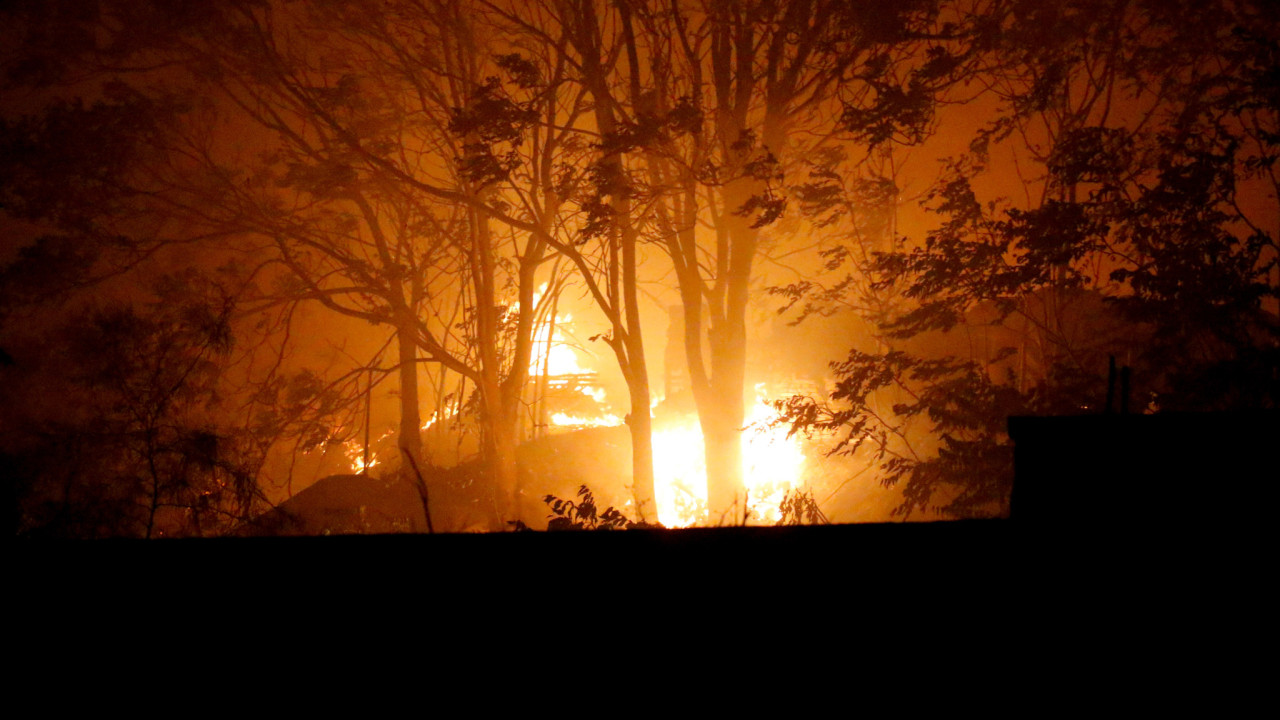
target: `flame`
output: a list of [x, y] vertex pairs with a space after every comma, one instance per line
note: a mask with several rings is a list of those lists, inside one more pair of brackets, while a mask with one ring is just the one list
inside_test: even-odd
[[[607, 393], [603, 388], [584, 384], [572, 387], [584, 380], [595, 375], [594, 371], [581, 365], [579, 361], [579, 352], [563, 331], [573, 324], [573, 315], [566, 313], [554, 315], [554, 322], [542, 322], [536, 329], [532, 340], [533, 348], [530, 359], [529, 371], [531, 376], [547, 375], [551, 388], [570, 389], [593, 399], [603, 409], [594, 417], [563, 412], [555, 412], [551, 418], [551, 425], [565, 428], [610, 427], [624, 424], [624, 420], [616, 415], [602, 411], [607, 408]], [[547, 287], [545, 283], [534, 294], [534, 306], [538, 306]]]
[[344, 454], [351, 462], [351, 469], [354, 474], [360, 474], [373, 467], [379, 464], [376, 452], [370, 451], [368, 466], [365, 465], [364, 458], [363, 445], [357, 441], [353, 440], [344, 443]]
[[[764, 384], [756, 385], [756, 401], [747, 416], [742, 438], [743, 474], [750, 520], [757, 523], [774, 523], [780, 518], [780, 504], [786, 492], [801, 486], [805, 457], [797, 439], [787, 437], [787, 428], [769, 426], [778, 414], [764, 399]], [[685, 527], [708, 522], [706, 470], [702, 432], [696, 416], [689, 416], [675, 423], [654, 428], [652, 439], [655, 489], [658, 521], [666, 527]], [[554, 385], [559, 377], [561, 389], [594, 373], [579, 363], [579, 354], [563, 332], [573, 323], [573, 316], [556, 314], [553, 323], [541, 323], [535, 331], [529, 371], [533, 377], [545, 373]], [[564, 428], [611, 427], [624, 425], [625, 420], [609, 412], [604, 389], [587, 385], [575, 388], [601, 406], [601, 412], [593, 416], [555, 412], [550, 424]], [[546, 289], [546, 284], [535, 293], [534, 302], [536, 307]], [[650, 412], [663, 400], [660, 396], [653, 396]]]
[[799, 489], [802, 483], [805, 455], [796, 437], [788, 437], [788, 427], [771, 425], [779, 416], [777, 410], [767, 403], [763, 397], [759, 396], [747, 420], [748, 428], [744, 433], [743, 452], [743, 474], [748, 496], [748, 504], [754, 518], [767, 524], [772, 524], [781, 518], [780, 505], [787, 491]]
[[[561, 330], [561, 324], [572, 320], [571, 315], [557, 316], [555, 331], [553, 335], [548, 324], [540, 325], [533, 339], [534, 347], [530, 362], [530, 374], [541, 374], [543, 360], [547, 363], [546, 369], [548, 376], [555, 376], [584, 374], [592, 372], [579, 366], [577, 354]], [[548, 357], [548, 335], [551, 335], [549, 354]]]
[[702, 433], [696, 418], [688, 417], [676, 425], [653, 430], [652, 437], [654, 473], [654, 491], [659, 523], [667, 527], [688, 527], [702, 521], [706, 513], [707, 495], [705, 461]]
[[[762, 387], [757, 385], [757, 399], [746, 420], [747, 426], [743, 433], [743, 475], [752, 522], [771, 524], [781, 518], [780, 504], [786, 492], [801, 485], [805, 460], [804, 452], [795, 438], [788, 438], [786, 427], [770, 427], [769, 423], [777, 418], [777, 411], [768, 404], [761, 394]], [[668, 527], [687, 527], [707, 521], [706, 512], [707, 497], [705, 459], [702, 433], [696, 418], [690, 417], [673, 426], [655, 430], [653, 434], [655, 493], [659, 522]]]
[[624, 420], [613, 414], [605, 414], [594, 417], [571, 415], [561, 412], [557, 412], [552, 415], [551, 421], [553, 425], [564, 427], [614, 427], [624, 425]]
[[[533, 346], [529, 370], [532, 375], [542, 374], [544, 359], [547, 363], [546, 372], [547, 376], [577, 375], [592, 372], [579, 366], [577, 353], [563, 332], [563, 328], [573, 322], [572, 314], [555, 314], [554, 320], [555, 332], [551, 332], [552, 322], [541, 322], [536, 328], [532, 340]], [[534, 293], [533, 306], [537, 309], [547, 288], [546, 282]], [[513, 311], [518, 311], [519, 303], [513, 303]]]
[[[351, 466], [353, 474], [361, 474], [380, 463], [376, 452], [371, 449], [369, 453], [369, 459], [367, 467], [364, 461], [364, 446], [357, 440], [352, 439], [343, 444], [343, 453], [351, 462]], [[379, 442], [394, 434], [394, 430], [387, 430], [373, 442]]]
[[460, 408], [461, 402], [451, 404], [445, 408], [443, 412], [439, 410], [434, 411], [430, 417], [421, 425], [421, 430], [427, 430], [440, 421], [449, 419], [457, 415]]

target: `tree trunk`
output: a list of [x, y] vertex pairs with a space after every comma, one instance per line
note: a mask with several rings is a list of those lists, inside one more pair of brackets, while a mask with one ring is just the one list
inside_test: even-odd
[[749, 218], [738, 216], [733, 211], [745, 205], [755, 189], [751, 180], [743, 179], [730, 183], [725, 189], [725, 213], [721, 220], [726, 226], [728, 257], [722, 261], [725, 272], [719, 281], [724, 287], [723, 303], [716, 313], [714, 309], [708, 338], [711, 372], [704, 392], [695, 394], [704, 437], [707, 473], [709, 521], [714, 524], [732, 524], [745, 513], [746, 491], [743, 474], [742, 451], [742, 429], [745, 418], [746, 317], [752, 266], [758, 242], [758, 229], [751, 226]]
[[[630, 431], [632, 443], [633, 486], [640, 521], [657, 521], [657, 514], [654, 487], [649, 381], [639, 307], [638, 282], [637, 231], [631, 217], [632, 205], [629, 199], [623, 198], [618, 203], [621, 221], [622, 287], [623, 311], [620, 330], [625, 330], [626, 343], [619, 343], [618, 347], [625, 348], [625, 358], [619, 358], [622, 365], [630, 371], [624, 373], [628, 387], [630, 404]], [[621, 160], [615, 157], [617, 171], [622, 172]]]
[[657, 523], [658, 517], [654, 486], [652, 436], [652, 420], [649, 407], [650, 395], [646, 370], [642, 362], [634, 379], [628, 379], [631, 412], [628, 423], [631, 437], [632, 457], [633, 491], [635, 498], [637, 519], [642, 522]]
[[[709, 520], [712, 525], [733, 524], [742, 516], [746, 499], [742, 457], [742, 431], [745, 413], [743, 397], [745, 373], [745, 342], [741, 332], [714, 332], [710, 342], [713, 372], [712, 381], [697, 408], [703, 433], [706, 465]], [[721, 336], [736, 334], [737, 338]]]
[[698, 413], [703, 433], [706, 464], [709, 521], [711, 525], [734, 525], [742, 514], [742, 507], [745, 500], [745, 488], [742, 475], [741, 421], [734, 421], [735, 414], [732, 409], [724, 410], [716, 409]]
[[399, 356], [398, 370], [400, 383], [400, 423], [398, 445], [402, 454], [401, 473], [411, 473], [405, 478], [413, 480], [411, 464], [403, 456], [412, 457], [414, 462], [421, 465], [422, 453], [420, 404], [417, 368], [417, 344], [412, 340], [414, 328], [411, 322], [407, 324], [402, 323], [397, 326], [397, 340]]
[[[654, 497], [649, 382], [643, 344], [637, 276], [639, 231], [633, 213], [629, 173], [621, 150], [608, 150], [597, 160], [615, 184], [597, 188], [600, 197], [609, 197], [614, 222], [601, 266], [604, 270], [602, 279], [593, 278], [593, 271], [580, 255], [573, 256], [581, 274], [612, 324], [612, 340], [610, 344], [628, 387], [630, 414], [629, 426], [632, 443], [633, 490], [640, 520], [657, 521]], [[581, 55], [580, 65], [583, 83], [593, 100], [593, 111], [598, 129], [604, 138], [617, 133], [619, 120], [616, 110], [621, 105], [609, 83], [609, 65], [602, 53], [598, 4], [588, 2], [573, 6], [567, 39]], [[640, 72], [629, 8], [625, 3], [616, 6], [624, 26], [630, 68], [634, 76]], [[639, 92], [638, 81], [632, 83], [632, 101]]]
[[501, 417], [495, 418], [485, 426], [489, 434], [487, 458], [494, 489], [494, 509], [495, 517], [491, 527], [491, 531], [507, 530], [507, 522], [521, 520], [518, 499], [518, 471], [516, 459], [517, 438], [515, 418], [504, 410], [500, 410]]

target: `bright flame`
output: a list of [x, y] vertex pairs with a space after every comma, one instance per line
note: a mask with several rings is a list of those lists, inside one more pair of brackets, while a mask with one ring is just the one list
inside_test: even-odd
[[[805, 457], [797, 440], [787, 437], [786, 427], [770, 427], [769, 422], [777, 418], [777, 411], [766, 403], [763, 384], [756, 386], [757, 399], [747, 416], [742, 438], [743, 474], [751, 522], [772, 524], [780, 518], [780, 504], [787, 491], [800, 487]], [[676, 424], [654, 429], [652, 439], [656, 504], [659, 523], [669, 527], [685, 527], [708, 522], [705, 456], [701, 429], [696, 417], [690, 416]], [[554, 334], [549, 323], [540, 324], [535, 331], [529, 371], [532, 376], [545, 374], [551, 378], [563, 378], [559, 387], [568, 388], [564, 383], [581, 381], [564, 376], [582, 376], [593, 372], [580, 366], [578, 355], [562, 331], [572, 323], [572, 315], [567, 314], [554, 317]], [[603, 413], [593, 417], [557, 412], [550, 417], [552, 425], [569, 428], [622, 426], [626, 421], [616, 415]], [[602, 388], [582, 386], [575, 389], [603, 406], [606, 394]], [[546, 289], [546, 284], [534, 294], [535, 307]], [[653, 396], [650, 411], [662, 401], [662, 397]]]
[[788, 437], [788, 428], [781, 426], [773, 427], [769, 424], [778, 419], [778, 411], [759, 397], [747, 420], [748, 428], [744, 434], [743, 450], [744, 480], [748, 492], [749, 506], [755, 519], [771, 524], [781, 519], [780, 505], [787, 492], [800, 488], [805, 457], [796, 437]]
[[439, 410], [434, 411], [430, 417], [421, 425], [421, 430], [427, 430], [441, 420], [445, 420], [453, 417], [458, 414], [460, 402], [452, 405], [445, 408], [443, 413]]
[[344, 454], [351, 462], [352, 473], [360, 474], [373, 467], [379, 464], [376, 452], [370, 451], [369, 455], [369, 461], [367, 467], [365, 464], [363, 446], [355, 440], [344, 443]]
[[551, 376], [585, 374], [591, 372], [579, 366], [577, 355], [560, 329], [560, 323], [569, 321], [571, 317], [567, 315], [557, 319], [557, 326], [550, 346], [549, 357], [546, 356], [548, 342], [547, 338], [551, 328], [546, 324], [540, 326], [534, 338], [534, 350], [530, 363], [530, 373], [535, 374], [542, 374], [542, 364], [545, 358], [547, 365], [547, 374]]
[[[361, 474], [380, 463], [375, 452], [370, 449], [368, 465], [366, 466], [364, 460], [364, 447], [358, 440], [350, 440], [344, 443], [343, 453], [351, 462], [352, 473]], [[387, 430], [372, 442], [380, 442], [393, 434], [394, 430]]]
[[[586, 378], [582, 376], [594, 376], [594, 371], [582, 367], [579, 363], [579, 355], [562, 330], [573, 323], [572, 314], [555, 314], [554, 322], [544, 322], [537, 327], [534, 334], [529, 370], [531, 376], [547, 375], [551, 387], [566, 390]], [[625, 422], [614, 414], [603, 414], [593, 417], [557, 412], [551, 418], [552, 425], [563, 427], [608, 427], [621, 425]], [[606, 390], [585, 384], [572, 389], [581, 394], [591, 398], [599, 405], [606, 405]], [[534, 295], [534, 304], [536, 308], [547, 286], [545, 282]]]
[[594, 417], [571, 415], [561, 412], [552, 414], [551, 421], [553, 425], [568, 427], [611, 427], [620, 426], [625, 423], [622, 418], [612, 414], [606, 414]]
[[707, 497], [704, 448], [702, 434], [696, 418], [687, 418], [676, 426], [653, 430], [652, 437], [655, 495], [659, 522], [666, 527], [688, 527], [702, 520], [705, 514]]
[[[743, 433], [743, 474], [752, 521], [771, 524], [781, 518], [780, 505], [786, 491], [800, 487], [805, 456], [795, 438], [788, 438], [786, 427], [769, 427], [768, 423], [777, 418], [777, 412], [759, 396], [747, 419], [747, 428]], [[686, 527], [706, 521], [706, 470], [702, 433], [696, 418], [688, 418], [677, 425], [653, 431], [655, 491], [659, 522], [668, 527]]]
[[[551, 333], [551, 322], [545, 322], [538, 325], [532, 338], [533, 346], [529, 370], [532, 375], [542, 374], [544, 359], [547, 363], [546, 374], [551, 376], [584, 374], [590, 372], [579, 365], [577, 355], [561, 329], [573, 321], [572, 315], [567, 313], [562, 315], [558, 314], [554, 317], [555, 333]], [[533, 306], [537, 308], [548, 285], [544, 283], [534, 294]], [[518, 310], [520, 304], [516, 302], [513, 307]]]

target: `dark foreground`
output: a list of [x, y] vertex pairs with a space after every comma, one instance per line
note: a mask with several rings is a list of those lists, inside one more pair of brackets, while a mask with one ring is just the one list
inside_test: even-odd
[[107, 662], [120, 647], [135, 647], [180, 659], [211, 650], [274, 664], [284, 650], [306, 669], [333, 659], [394, 658], [452, 658], [463, 675], [502, 666], [518, 673], [587, 666], [614, 676], [619, 658], [697, 667], [707, 649], [788, 665], [792, 659], [859, 658], [878, 663], [887, 650], [928, 664], [940, 649], [967, 657], [990, 657], [1042, 673], [1044, 657], [1061, 664], [1085, 651], [1109, 658], [1115, 644], [1151, 655], [1255, 637], [1271, 614], [1269, 581], [1275, 565], [1269, 529], [1250, 525], [1082, 525], [1068, 531], [1005, 520], [923, 524], [469, 535], [406, 535], [43, 543], [19, 544], [9, 571], [8, 617], [18, 657], [41, 653], [62, 663], [67, 647]]
[[188, 587], [216, 592], [246, 584], [260, 591], [355, 593], [370, 591], [424, 591], [429, 598], [497, 588], [505, 592], [614, 593], [702, 588], [712, 591], [765, 587], [836, 588], [849, 584], [882, 588], [895, 584], [1000, 587], [1023, 586], [1061, 575], [1109, 576], [1120, 581], [1150, 572], [1194, 573], [1199, 568], [1246, 571], [1269, 554], [1271, 527], [1249, 522], [1198, 521], [1182, 518], [1126, 522], [1088, 522], [1046, 525], [1010, 520], [778, 527], [480, 534], [361, 535], [312, 537], [17, 542], [13, 571], [34, 581], [16, 587], [88, 586], [130, 593], [130, 588]]
[[453, 659], [468, 651], [474, 663], [457, 664], [466, 674], [502, 661], [520, 669], [560, 667], [553, 661], [572, 657], [609, 670], [611, 659], [633, 654], [698, 664], [697, 649], [771, 647], [773, 660], [827, 657], [833, 649], [878, 661], [889, 647], [913, 654], [913, 663], [932, 664], [938, 648], [1002, 655], [1011, 666], [1042, 674], [1045, 660], [1075, 668], [1079, 657], [1129, 670], [1135, 657], [1182, 664], [1190, 649], [1203, 658], [1232, 657], [1243, 645], [1269, 647], [1274, 612], [1271, 579], [1275, 566], [1275, 414], [1243, 424], [1149, 420], [1034, 420], [1013, 429], [1019, 455], [1012, 520], [647, 531], [230, 538], [201, 540], [13, 541], [5, 571], [8, 625], [21, 657], [39, 651], [62, 663], [69, 648], [106, 663], [124, 646], [178, 659], [221, 647], [239, 658], [276, 658], [280, 650], [306, 648], [304, 659], [399, 657], [406, 652]]
[[610, 531], [522, 532], [483, 534], [409, 534], [159, 540], [38, 541], [17, 543], [19, 562], [34, 570], [61, 567], [97, 574], [117, 571], [144, 581], [148, 576], [229, 578], [246, 574], [262, 575], [267, 583], [307, 582], [315, 574], [358, 582], [389, 572], [429, 583], [519, 581], [537, 583], [649, 583], [678, 575], [703, 583], [741, 583], [747, 575], [809, 581], [845, 576], [856, 569], [871, 571], [911, 566], [920, 570], [985, 575], [1005, 573], [1015, 563], [1017, 529], [1008, 520], [931, 523]]

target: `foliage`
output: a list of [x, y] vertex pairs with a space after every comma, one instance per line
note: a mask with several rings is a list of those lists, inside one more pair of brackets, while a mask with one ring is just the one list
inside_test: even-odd
[[619, 509], [609, 507], [599, 512], [593, 495], [586, 485], [582, 485], [577, 492], [578, 501], [558, 498], [549, 494], [542, 498], [552, 512], [548, 525], [548, 531], [653, 529], [662, 526], [629, 520]]
[[[797, 431], [837, 432], [835, 451], [862, 454], [906, 493], [901, 513], [999, 514], [1009, 487], [1006, 415], [1097, 410], [1109, 354], [1133, 366], [1138, 407], [1200, 409], [1276, 405], [1280, 393], [1275, 210], [1279, 47], [1271, 9], [1261, 2], [1068, 0], [852, 2], [558, 3], [431, 2], [199, 3], [58, 0], [0, 9], [15, 43], [0, 59], [5, 85], [39, 100], [41, 113], [0, 119], [0, 206], [25, 232], [0, 273], [0, 320], [171, 255], [178, 242], [204, 253], [237, 255], [261, 282], [258, 306], [279, 309], [307, 302], [378, 327], [397, 344], [401, 389], [399, 446], [420, 453], [418, 367], [431, 368], [438, 415], [453, 397], [478, 424], [509, 509], [514, 507], [514, 456], [536, 328], [553, 293], [532, 299], [554, 258], [568, 261], [611, 326], [601, 334], [616, 354], [635, 408], [649, 404], [638, 282], [642, 257], [666, 250], [684, 309], [688, 384], [703, 415], [713, 506], [737, 497], [748, 303], [761, 259], [790, 263], [779, 241], [800, 213], [818, 234], [816, 265], [843, 276], [826, 285], [803, 275], [774, 292], [803, 317], [853, 309], [879, 325], [880, 334], [837, 364], [835, 394], [783, 403]], [[283, 310], [276, 366], [250, 391], [248, 420], [229, 428], [222, 384], [233, 343], [227, 306], [171, 299], [154, 307], [105, 303], [80, 319], [63, 343], [48, 342], [76, 415], [60, 427], [38, 425], [68, 487], [104, 489], [96, 508], [121, 506], [121, 534], [137, 533], [140, 506], [149, 532], [161, 506], [237, 514], [250, 502], [249, 468], [272, 440], [293, 432], [300, 452], [333, 439], [332, 414], [351, 404], [315, 371], [285, 369], [291, 312]], [[924, 199], [937, 224], [921, 238], [896, 238], [902, 194], [892, 146], [919, 143], [981, 87], [984, 97], [969, 108], [996, 108]], [[561, 526], [615, 527], [631, 522], [581, 492], [575, 502], [548, 498]], [[2, 372], [27, 372], [31, 361], [5, 338], [18, 362]], [[638, 488], [651, 450], [636, 445]], [[991, 350], [969, 351], [963, 339], [978, 333]], [[648, 442], [643, 411], [631, 425]], [[215, 502], [200, 492], [228, 482]], [[795, 517], [813, 509], [791, 497]]]
[[219, 423], [218, 409], [223, 399], [222, 374], [232, 346], [229, 321], [234, 305], [227, 297], [209, 304], [188, 296], [183, 303], [162, 289], [163, 301], [147, 308], [115, 303], [89, 309], [60, 329], [57, 341], [66, 354], [47, 368], [20, 361], [6, 373], [24, 372], [26, 382], [48, 382], [41, 374], [53, 371], [62, 381], [55, 397], [45, 399], [74, 409], [49, 419], [28, 415], [16, 461], [22, 470], [20, 534], [78, 537], [188, 535], [217, 534], [247, 517], [259, 499], [255, 470], [262, 459], [251, 433]]
[[[1216, 10], [1194, 3], [1174, 8], [1157, 3], [1012, 3], [1009, 17], [992, 16], [996, 28], [985, 73], [1002, 107], [963, 155], [952, 159], [924, 202], [940, 219], [920, 244], [903, 238], [862, 266], [876, 291], [911, 303], [882, 321], [876, 349], [855, 349], [833, 366], [838, 386], [828, 398], [794, 398], [779, 404], [795, 431], [834, 433], [833, 452], [859, 455], [879, 468], [882, 482], [902, 489], [901, 516], [923, 511], [966, 517], [1006, 513], [1012, 478], [1012, 451], [1005, 427], [1008, 416], [1102, 412], [1109, 355], [1132, 367], [1137, 409], [1213, 410], [1280, 407], [1280, 321], [1276, 316], [1278, 239], [1263, 217], [1275, 211], [1276, 176], [1269, 169], [1280, 148], [1273, 89], [1280, 46], [1251, 2]], [[1021, 163], [1026, 204], [990, 196], [986, 180], [1001, 153]], [[778, 292], [794, 302], [809, 296], [802, 292]], [[1271, 197], [1264, 209], [1249, 205], [1265, 194]]]
[[156, 150], [188, 108], [184, 100], [171, 93], [144, 94], [122, 81], [103, 83], [100, 98], [90, 103], [80, 98], [54, 100], [39, 114], [0, 119], [0, 209], [6, 219], [32, 223], [38, 232], [31, 242], [20, 245], [13, 260], [0, 269], [0, 317], [27, 305], [60, 301], [70, 293], [131, 269], [151, 255], [164, 241], [146, 191], [154, 189], [139, 181], [139, 169], [159, 158]]
[[775, 525], [780, 526], [805, 525], [821, 525], [830, 524], [830, 520], [825, 515], [814, 498], [811, 490], [788, 490], [779, 505], [781, 516]]

